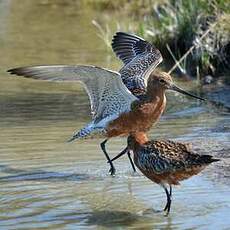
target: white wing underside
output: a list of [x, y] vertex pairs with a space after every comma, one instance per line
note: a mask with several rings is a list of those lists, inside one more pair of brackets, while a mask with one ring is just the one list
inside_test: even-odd
[[110, 117], [114, 118], [119, 116], [119, 114], [130, 111], [130, 106], [133, 101], [138, 100], [126, 87], [123, 83], [119, 73], [93, 66], [87, 66], [79, 65], [75, 66], [63, 65], [54, 65], [52, 66], [43, 66], [25, 67], [13, 69], [9, 70], [9, 73], [30, 78], [51, 81], [58, 81], [56, 82], [65, 81], [70, 82], [79, 81], [84, 84], [85, 87], [90, 99], [92, 116], [94, 121], [100, 122], [102, 119], [106, 121]]

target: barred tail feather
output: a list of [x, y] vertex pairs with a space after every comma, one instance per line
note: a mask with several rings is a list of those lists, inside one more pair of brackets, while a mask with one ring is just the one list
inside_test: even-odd
[[74, 134], [67, 142], [71, 142], [75, 140], [76, 139], [83, 138], [89, 135], [94, 129], [93, 125], [92, 124], [91, 122], [90, 124], [89, 124], [85, 127], [83, 128], [79, 131], [75, 133]]

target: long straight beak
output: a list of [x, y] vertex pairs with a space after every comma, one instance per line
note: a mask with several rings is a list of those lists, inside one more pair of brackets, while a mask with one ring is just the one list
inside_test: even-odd
[[187, 95], [194, 98], [201, 100], [205, 100], [206, 99], [197, 96], [189, 93], [184, 90], [173, 84], [172, 85], [170, 88], [171, 90], [176, 91], [185, 95]]

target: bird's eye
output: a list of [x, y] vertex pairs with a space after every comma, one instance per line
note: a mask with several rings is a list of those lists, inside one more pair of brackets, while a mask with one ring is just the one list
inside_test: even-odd
[[167, 82], [163, 79], [160, 79], [159, 82], [161, 83], [165, 83]]

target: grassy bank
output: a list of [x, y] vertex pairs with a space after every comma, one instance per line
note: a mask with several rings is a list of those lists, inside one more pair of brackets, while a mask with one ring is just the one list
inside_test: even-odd
[[[112, 2], [105, 0], [92, 1], [88, 0], [88, 3], [98, 7], [101, 10], [121, 10], [126, 13], [129, 17], [137, 22], [136, 26], [132, 27], [133, 32], [139, 34], [159, 47], [164, 56], [173, 64], [175, 60], [179, 60], [188, 49], [194, 46], [193, 51], [182, 61], [178, 70], [190, 76], [195, 76], [199, 75], [201, 78], [208, 74], [215, 77], [223, 75], [227, 76], [230, 72], [229, 68], [230, 64], [230, 5], [229, 1], [221, 0], [212, 0], [208, 1], [204, 0], [180, 0], [136, 1], [120, 0]], [[201, 41], [201, 37], [208, 29], [209, 31], [205, 37]], [[226, 82], [230, 82], [229, 78], [226, 76]], [[122, 30], [122, 21], [119, 25]], [[107, 39], [111, 36], [107, 34]]]
[[[229, 72], [230, 27], [229, 22], [230, 18], [228, 2], [223, 0], [215, 1], [194, 0], [192, 1], [186, 0], [180, 1], [170, 0], [165, 3], [155, 5], [152, 12], [140, 26], [142, 34], [151, 36], [153, 42], [163, 50], [167, 54], [171, 50], [177, 60], [191, 47], [194, 45], [196, 46], [193, 52], [185, 58], [181, 64], [181, 68], [190, 75], [200, 74], [201, 76], [209, 74], [214, 75], [218, 75]], [[211, 31], [201, 40], [201, 37], [207, 30]]]
[[[117, 30], [127, 31], [138, 34], [156, 45], [161, 51], [165, 59], [164, 63], [168, 64], [167, 69], [170, 69], [191, 47], [195, 48], [188, 54], [184, 60], [180, 62], [180, 67], [175, 69], [179, 74], [183, 73], [185, 75], [199, 78], [202, 82], [205, 76], [210, 75], [216, 79], [220, 76], [225, 76], [225, 82], [230, 84], [230, 22], [230, 1], [222, 0], [140, 0], [136, 1], [124, 0], [118, 0], [114, 1], [106, 0], [68, 0], [64, 1], [58, 0], [44, 0], [43, 4], [60, 4], [73, 6], [77, 9], [90, 8], [102, 13], [100, 18], [92, 18], [94, 24], [98, 30], [98, 34], [104, 41], [110, 50], [111, 38]], [[115, 26], [108, 16], [110, 13], [119, 15]]]

